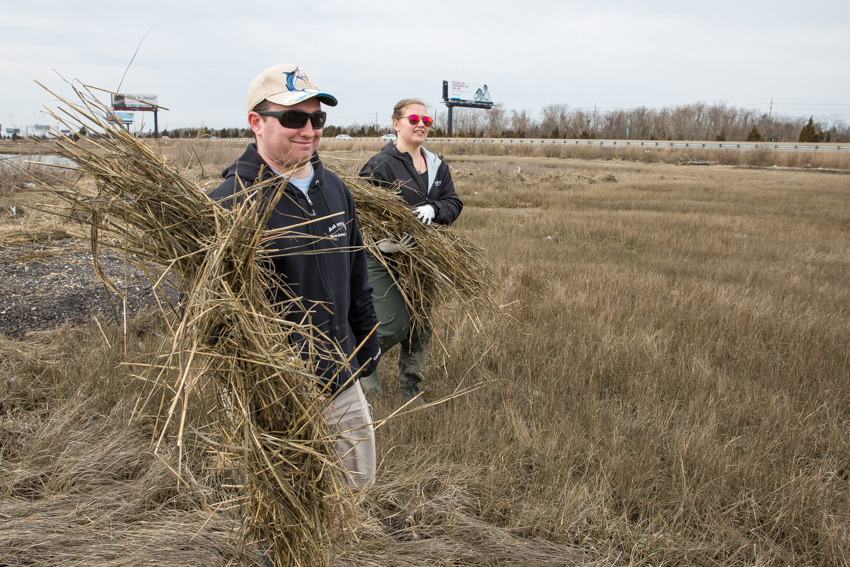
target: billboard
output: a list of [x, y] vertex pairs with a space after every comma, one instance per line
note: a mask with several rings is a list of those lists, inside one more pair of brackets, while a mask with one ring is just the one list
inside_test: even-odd
[[461, 102], [485, 104], [493, 104], [487, 85], [485, 84], [468, 83], [463, 81], [451, 81], [444, 81], [444, 91], [443, 96], [445, 100]]
[[158, 106], [158, 95], [154, 94], [134, 94], [126, 93], [124, 94], [116, 94], [112, 95], [112, 106], [113, 110], [154, 110], [154, 106]]

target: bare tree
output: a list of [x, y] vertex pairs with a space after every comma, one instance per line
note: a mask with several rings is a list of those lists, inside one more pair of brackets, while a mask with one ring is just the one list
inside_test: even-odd
[[510, 120], [512, 133], [514, 137], [523, 138], [533, 134], [532, 129], [534, 125], [531, 117], [525, 109], [518, 112], [516, 110], [512, 110]]
[[544, 137], [550, 137], [554, 138], [565, 137], [568, 128], [569, 106], [563, 103], [553, 104], [542, 107], [542, 113], [543, 117], [540, 126], [540, 135]]
[[487, 135], [491, 137], [500, 137], [507, 128], [507, 116], [502, 104], [496, 104], [493, 108], [487, 111]]

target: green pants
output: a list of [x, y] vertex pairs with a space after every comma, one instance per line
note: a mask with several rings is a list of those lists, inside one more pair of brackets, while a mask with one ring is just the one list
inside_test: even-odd
[[[403, 298], [386, 267], [370, 256], [367, 260], [370, 283], [373, 287], [373, 302], [379, 322], [378, 332], [382, 354], [397, 344], [400, 344], [399, 363], [399, 383], [402, 394], [408, 401], [421, 392], [421, 368], [425, 359], [427, 346], [431, 336], [431, 328], [425, 313], [425, 327], [414, 326]], [[377, 390], [379, 395], [382, 390], [376, 371], [372, 376], [364, 378], [364, 389]]]

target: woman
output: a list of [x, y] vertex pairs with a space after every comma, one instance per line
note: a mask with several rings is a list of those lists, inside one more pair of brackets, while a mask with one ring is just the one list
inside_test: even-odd
[[[389, 188], [400, 181], [401, 195], [414, 210], [419, 219], [428, 227], [433, 223], [449, 225], [457, 219], [464, 205], [455, 191], [448, 166], [440, 157], [422, 147], [434, 119], [428, 116], [425, 102], [418, 99], [404, 99], [395, 105], [392, 117], [393, 126], [397, 133], [397, 141], [389, 143], [361, 169], [360, 176], [369, 178], [375, 185]], [[399, 386], [405, 401], [415, 400], [412, 405], [419, 408], [426, 403], [420, 395], [421, 371], [431, 334], [427, 313], [421, 315], [426, 322], [425, 328], [416, 327], [411, 333], [412, 322], [405, 303], [386, 267], [372, 256], [367, 259], [370, 282], [374, 288], [373, 300], [380, 324], [378, 329], [381, 351], [385, 353], [396, 344], [400, 344], [399, 363]], [[361, 379], [361, 386], [365, 392], [380, 396], [383, 391], [377, 370], [372, 374]], [[381, 242], [378, 246], [382, 254], [389, 256], [400, 250], [400, 243]]]

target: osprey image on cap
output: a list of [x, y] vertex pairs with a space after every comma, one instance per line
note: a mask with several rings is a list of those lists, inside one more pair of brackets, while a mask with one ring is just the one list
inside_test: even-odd
[[281, 64], [266, 69], [250, 83], [247, 95], [247, 109], [250, 113], [255, 106], [264, 100], [283, 106], [289, 106], [297, 104], [305, 100], [315, 97], [321, 102], [329, 106], [336, 106], [338, 102], [336, 98], [329, 94], [321, 91], [307, 76], [300, 67], [289, 64]]

